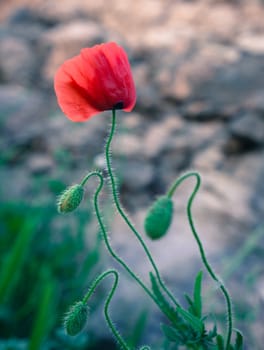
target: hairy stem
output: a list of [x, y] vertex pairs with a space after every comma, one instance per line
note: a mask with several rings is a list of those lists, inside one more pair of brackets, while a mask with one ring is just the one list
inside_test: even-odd
[[112, 140], [114, 135], [116, 123], [116, 112], [114, 109], [112, 112], [112, 121], [110, 133], [106, 144], [105, 157], [106, 155], [107, 169], [109, 174], [111, 185], [112, 192], [115, 205], [119, 213], [128, 226], [135, 235], [145, 252], [155, 272], [157, 278], [161, 286], [165, 292], [176, 306], [180, 306], [179, 302], [175, 298], [166, 286], [163, 281], [161, 277], [158, 269], [143, 239], [128, 218], [126, 214], [122, 208], [118, 196], [118, 192], [116, 184], [114, 175], [111, 164], [110, 149]]
[[130, 350], [129, 346], [126, 343], [114, 325], [109, 315], [109, 306], [117, 287], [119, 278], [117, 270], [111, 269], [104, 272], [95, 279], [87, 294], [84, 296], [83, 301], [86, 304], [89, 299], [100, 282], [105, 278], [110, 275], [114, 275], [114, 282], [110, 291], [107, 297], [104, 308], [104, 313], [106, 321], [111, 331], [115, 337], [117, 341], [121, 347], [121, 349], [128, 350]]
[[187, 210], [187, 214], [190, 226], [194, 237], [197, 243], [200, 252], [201, 258], [208, 272], [213, 280], [219, 284], [221, 290], [224, 295], [226, 301], [227, 315], [227, 333], [225, 349], [227, 350], [229, 349], [232, 333], [233, 324], [232, 307], [231, 299], [229, 294], [223, 283], [217, 276], [208, 261], [201, 241], [195, 227], [192, 214], [192, 207], [193, 201], [200, 187], [201, 183], [201, 178], [198, 172], [190, 172], [183, 175], [175, 181], [167, 193], [168, 197], [172, 197], [177, 187], [186, 179], [192, 176], [196, 178], [196, 185], [188, 201]]
[[84, 183], [92, 176], [97, 176], [99, 179], [99, 184], [95, 192], [94, 197], [94, 206], [96, 215], [100, 228], [102, 232], [105, 243], [108, 250], [110, 254], [129, 274], [144, 290], [155, 303], [157, 304], [157, 300], [155, 296], [154, 295], [141, 280], [128, 266], [115, 252], [112, 248], [107, 234], [107, 231], [103, 222], [99, 207], [98, 200], [99, 195], [103, 187], [104, 181], [102, 174], [96, 171], [87, 175], [82, 182], [82, 184], [86, 184]]

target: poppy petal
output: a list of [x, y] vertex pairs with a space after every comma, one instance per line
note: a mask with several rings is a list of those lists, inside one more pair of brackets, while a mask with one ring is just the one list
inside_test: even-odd
[[126, 111], [131, 111], [135, 105], [136, 99], [136, 91], [128, 59], [124, 50], [115, 43], [107, 43], [93, 46], [95, 47], [82, 49], [80, 55], [74, 57], [64, 62], [55, 75], [54, 86], [59, 105], [64, 113], [73, 121], [79, 122], [87, 120], [93, 115], [105, 110], [110, 110], [116, 108], [122, 109]]

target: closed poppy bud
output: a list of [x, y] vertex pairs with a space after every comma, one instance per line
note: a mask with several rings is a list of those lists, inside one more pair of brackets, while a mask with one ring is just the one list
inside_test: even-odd
[[163, 197], [158, 198], [156, 202], [151, 206], [147, 213], [144, 224], [145, 231], [148, 236], [153, 240], [158, 239], [165, 235], [171, 223], [173, 215], [173, 204], [172, 199], [166, 196], [161, 196]]
[[64, 321], [64, 327], [68, 335], [73, 336], [74, 336], [81, 332], [82, 330], [85, 326], [87, 321], [88, 315], [88, 307], [81, 301], [79, 301], [72, 305], [70, 309], [65, 316]]
[[57, 207], [59, 212], [62, 213], [66, 213], [74, 211], [80, 204], [82, 200], [84, 191], [83, 186], [77, 184], [67, 188], [60, 196], [58, 199]]
[[136, 99], [136, 92], [129, 62], [126, 54], [124, 50], [114, 42], [111, 42], [93, 46], [95, 47], [82, 49], [79, 55], [72, 58], [64, 62], [59, 68], [55, 76], [54, 82], [54, 86], [59, 105], [68, 118], [75, 122], [80, 122], [85, 121], [93, 115], [106, 110], [121, 109], [125, 111], [131, 111], [135, 105]]

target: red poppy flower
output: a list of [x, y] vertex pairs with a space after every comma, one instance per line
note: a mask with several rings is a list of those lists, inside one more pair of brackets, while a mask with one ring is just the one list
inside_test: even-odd
[[59, 105], [68, 118], [76, 122], [85, 121], [93, 115], [106, 110], [118, 109], [122, 109], [127, 112], [132, 110], [136, 101], [136, 95], [135, 86], [132, 75], [129, 62], [125, 51], [115, 43], [111, 42], [94, 46], [95, 47], [82, 49], [79, 55], [72, 58], [64, 62], [59, 68], [55, 76], [54, 85]]

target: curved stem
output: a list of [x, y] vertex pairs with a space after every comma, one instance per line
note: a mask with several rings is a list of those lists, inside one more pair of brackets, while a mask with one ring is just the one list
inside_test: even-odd
[[106, 321], [110, 329], [118, 342], [122, 349], [126, 350], [130, 350], [129, 346], [126, 343], [115, 327], [110, 317], [108, 312], [110, 303], [115, 292], [117, 287], [119, 278], [118, 273], [116, 270], [112, 269], [104, 272], [95, 279], [92, 285], [87, 293], [83, 299], [83, 302], [86, 303], [93, 293], [95, 289], [102, 280], [106, 277], [111, 274], [114, 276], [114, 282], [106, 300], [104, 308], [104, 313]]
[[101, 175], [98, 171], [94, 171], [89, 173], [83, 178], [83, 179], [80, 185], [83, 186], [84, 186], [90, 177], [95, 176], [101, 177]]
[[111, 246], [110, 242], [107, 235], [107, 231], [103, 222], [101, 213], [100, 212], [98, 202], [98, 198], [103, 186], [104, 182], [103, 175], [102, 177], [101, 173], [95, 171], [95, 172], [90, 173], [83, 179], [82, 184], [86, 182], [91, 176], [96, 176], [98, 177], [100, 181], [98, 186], [94, 195], [94, 204], [96, 216], [101, 230], [103, 235], [104, 240], [107, 248], [110, 254], [129, 274], [144, 290], [154, 302], [158, 305], [158, 302], [156, 297], [155, 296], [147, 287], [141, 280], [127, 265], [114, 251]]
[[106, 145], [105, 153], [107, 165], [107, 169], [109, 174], [111, 185], [114, 202], [119, 213], [128, 226], [132, 231], [135, 235], [139, 242], [143, 248], [155, 272], [157, 278], [161, 286], [171, 300], [176, 306], [180, 306], [179, 302], [175, 298], [163, 282], [158, 269], [142, 237], [141, 236], [132, 224], [123, 210], [119, 201], [117, 188], [111, 164], [110, 149], [111, 143], [114, 135], [116, 123], [116, 111], [112, 109], [112, 121], [111, 128], [108, 139]]
[[208, 261], [201, 241], [195, 227], [192, 215], [192, 207], [193, 201], [200, 187], [201, 183], [201, 179], [200, 174], [194, 171], [183, 175], [175, 181], [167, 193], [168, 197], [172, 197], [177, 187], [186, 179], [193, 176], [196, 178], [196, 185], [188, 201], [187, 210], [187, 214], [190, 226], [194, 237], [198, 245], [201, 257], [202, 260], [208, 272], [213, 280], [219, 284], [221, 290], [224, 295], [226, 301], [227, 313], [227, 322], [228, 320], [227, 329], [227, 335], [225, 349], [228, 350], [230, 345], [231, 338], [233, 325], [232, 312], [232, 305], [230, 296], [222, 281], [216, 275]]

